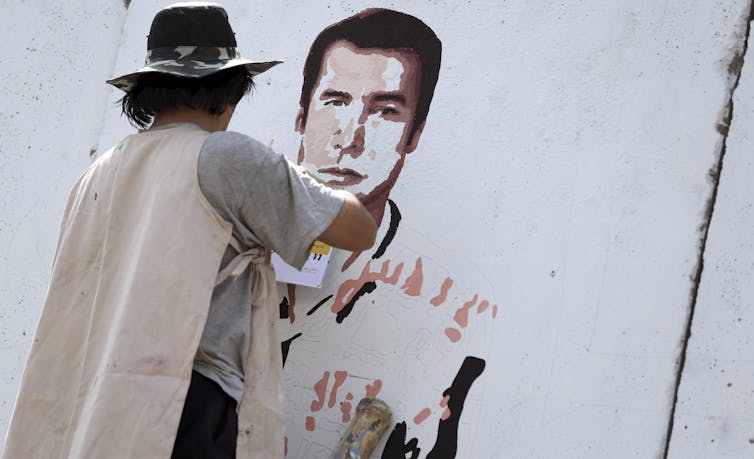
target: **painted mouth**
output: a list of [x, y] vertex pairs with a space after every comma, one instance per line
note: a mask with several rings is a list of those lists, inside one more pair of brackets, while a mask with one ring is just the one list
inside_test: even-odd
[[348, 168], [340, 168], [332, 167], [330, 168], [326, 168], [318, 169], [318, 173], [325, 174], [336, 177], [336, 179], [325, 182], [332, 186], [350, 186], [358, 184], [369, 177]]

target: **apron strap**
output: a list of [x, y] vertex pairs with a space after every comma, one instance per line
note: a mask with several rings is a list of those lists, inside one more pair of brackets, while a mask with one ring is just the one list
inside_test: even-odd
[[235, 277], [241, 274], [248, 268], [250, 264], [256, 264], [265, 261], [268, 257], [267, 251], [261, 247], [257, 247], [244, 251], [240, 242], [232, 235], [229, 244], [238, 253], [223, 269], [218, 272], [215, 283], [215, 287], [223, 282], [230, 277]]

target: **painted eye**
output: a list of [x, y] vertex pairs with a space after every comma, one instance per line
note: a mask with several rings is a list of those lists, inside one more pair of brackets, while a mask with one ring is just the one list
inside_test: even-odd
[[395, 108], [391, 107], [386, 107], [381, 109], [381, 114], [384, 115], [393, 115], [398, 113], [398, 112]]
[[332, 105], [338, 107], [344, 106], [345, 105], [344, 101], [340, 100], [331, 100], [326, 102], [325, 101], [325, 105]]

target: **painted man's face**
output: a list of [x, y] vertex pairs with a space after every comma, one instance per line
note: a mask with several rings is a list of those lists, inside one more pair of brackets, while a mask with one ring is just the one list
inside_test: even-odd
[[301, 111], [296, 126], [303, 135], [299, 160], [315, 177], [333, 187], [346, 189], [363, 199], [390, 190], [402, 167], [404, 155], [414, 150], [421, 133], [419, 128], [412, 140], [408, 141], [416, 108], [419, 85], [419, 61], [414, 53], [407, 51], [376, 49], [360, 49], [345, 41], [337, 41], [330, 46], [323, 56], [322, 70], [313, 90], [305, 126], [302, 126]]

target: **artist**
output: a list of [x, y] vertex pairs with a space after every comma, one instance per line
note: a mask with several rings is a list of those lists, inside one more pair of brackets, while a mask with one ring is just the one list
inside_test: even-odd
[[122, 112], [143, 131], [127, 137], [90, 166], [74, 185], [65, 210], [47, 296], [24, 375], [5, 446], [4, 458], [282, 458], [284, 444], [281, 399], [281, 356], [277, 329], [278, 303], [268, 251], [274, 250], [291, 265], [301, 268], [315, 239], [349, 250], [366, 250], [374, 244], [376, 226], [372, 216], [353, 194], [324, 187], [286, 159], [245, 135], [226, 131], [237, 103], [253, 87], [253, 77], [280, 62], [253, 62], [241, 57], [225, 9], [212, 3], [182, 3], [165, 8], [156, 14], [148, 37], [146, 66], [108, 82], [124, 91]]

